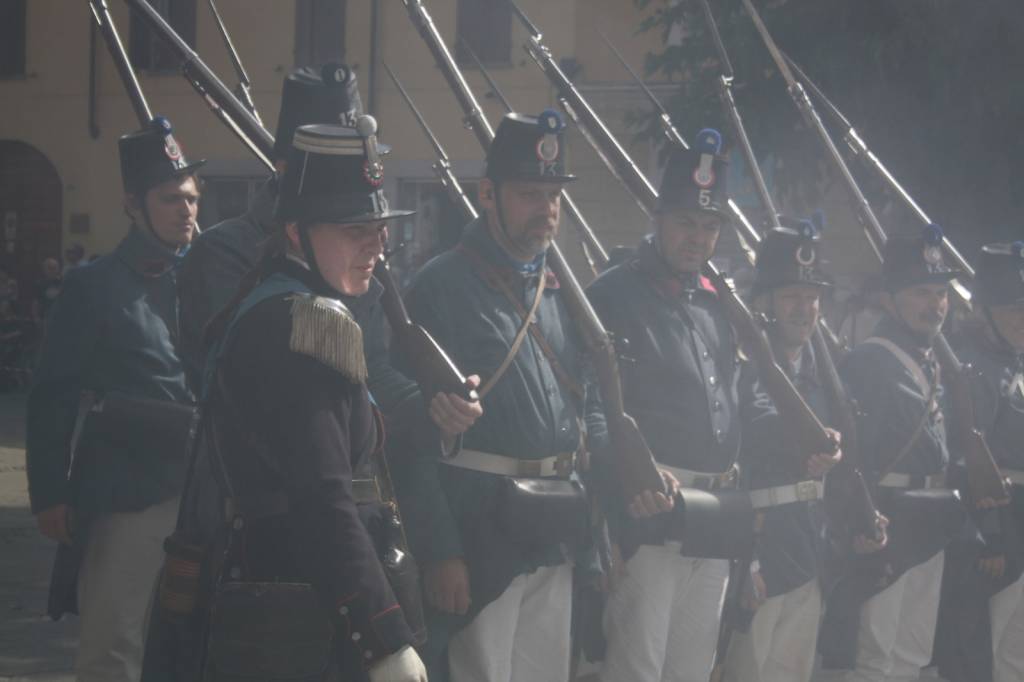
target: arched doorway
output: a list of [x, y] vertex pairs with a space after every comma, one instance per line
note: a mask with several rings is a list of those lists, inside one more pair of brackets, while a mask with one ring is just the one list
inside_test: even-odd
[[47, 257], [61, 258], [62, 222], [62, 183], [55, 167], [43, 153], [26, 143], [9, 140], [0, 140], [0, 267], [18, 281], [18, 298], [22, 310], [27, 312], [35, 284], [41, 277], [41, 261]]

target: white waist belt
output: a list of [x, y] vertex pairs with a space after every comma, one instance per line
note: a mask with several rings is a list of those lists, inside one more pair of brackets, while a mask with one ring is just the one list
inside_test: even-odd
[[509, 476], [538, 478], [553, 477], [567, 478], [574, 468], [575, 453], [562, 453], [541, 459], [518, 459], [513, 457], [463, 448], [453, 457], [442, 460], [445, 464], [484, 473]]
[[735, 488], [737, 473], [735, 466], [722, 473], [706, 472], [700, 472], [659, 464], [658, 467], [671, 473], [677, 480], [681, 487], [699, 489], [708, 491]]
[[1002, 469], [1001, 472], [1005, 478], [1009, 480], [1012, 485], [1024, 485], [1024, 471], [1008, 469]]
[[797, 502], [808, 502], [821, 499], [824, 492], [824, 485], [822, 481], [814, 480], [805, 480], [797, 483], [754, 490], [750, 491], [751, 504], [754, 509], [774, 507]]
[[898, 473], [889, 473], [880, 480], [878, 485], [883, 487], [898, 488], [919, 488], [926, 489], [945, 487], [945, 476], [942, 474], [936, 474], [924, 476]]

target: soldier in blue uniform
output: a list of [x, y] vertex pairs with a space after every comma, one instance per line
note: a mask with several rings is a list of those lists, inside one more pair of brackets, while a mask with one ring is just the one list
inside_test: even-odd
[[851, 557], [842, 578], [830, 594], [820, 643], [827, 667], [850, 668], [845, 679], [871, 682], [916, 680], [931, 658], [944, 564], [944, 549], [951, 538], [963, 529], [963, 510], [955, 493], [947, 488], [946, 475], [949, 459], [941, 399], [941, 383], [932, 343], [945, 321], [949, 305], [949, 283], [957, 274], [942, 262], [941, 229], [931, 225], [917, 237], [891, 237], [884, 250], [882, 302], [886, 313], [871, 337], [852, 350], [841, 371], [862, 413], [859, 432], [865, 477], [877, 488], [876, 501], [881, 512], [891, 520], [889, 546], [875, 554]]
[[968, 554], [969, 564], [946, 566], [959, 573], [946, 583], [940, 623], [941, 639], [937, 640], [936, 656], [940, 664], [940, 673], [952, 682], [991, 680], [998, 682], [1024, 679], [1024, 496], [1020, 495], [1024, 479], [1024, 242], [1009, 244], [991, 244], [983, 247], [977, 260], [973, 302], [975, 313], [955, 342], [960, 360], [973, 366], [975, 418], [1002, 472], [1013, 484], [1010, 506], [975, 511], [985, 544]]
[[185, 445], [191, 425], [191, 399], [175, 344], [177, 338], [176, 265], [197, 230], [199, 191], [196, 172], [203, 162], [188, 163], [164, 118], [156, 118], [146, 127], [119, 140], [126, 209], [133, 226], [114, 251], [91, 264], [69, 271], [62, 293], [53, 307], [28, 405], [27, 424], [27, 462], [31, 504], [42, 533], [60, 543], [49, 612], [57, 619], [65, 611], [80, 613], [81, 624], [76, 670], [79, 681], [133, 681], [139, 679], [145, 612], [162, 557], [161, 542], [171, 530], [184, 475]]
[[592, 389], [583, 381], [582, 348], [553, 274], [545, 267], [545, 254], [558, 229], [561, 186], [575, 178], [566, 172], [562, 119], [550, 109], [538, 117], [510, 113], [502, 120], [487, 155], [487, 173], [480, 185], [481, 218], [468, 226], [458, 246], [430, 261], [413, 280], [406, 297], [411, 316], [435, 337], [459, 366], [484, 378], [480, 393], [485, 413], [463, 436], [462, 448], [421, 475], [418, 507], [427, 511], [408, 522], [415, 525], [413, 541], [424, 565], [426, 598], [436, 610], [462, 616], [447, 655], [453, 682], [563, 682], [569, 674], [572, 571], [566, 555], [586, 540], [585, 501], [574, 472], [584, 451], [584, 401]]
[[[743, 608], [753, 612], [747, 632], [734, 634], [725, 665], [725, 679], [737, 682], [807, 682], [812, 675], [821, 610], [820, 563], [822, 552], [822, 515], [817, 501], [825, 491], [822, 477], [842, 454], [813, 456], [804, 471], [793, 472], [792, 458], [786, 450], [785, 426], [773, 409], [759, 411], [756, 419], [744, 424], [743, 466], [755, 508], [763, 509], [763, 521], [756, 548], [756, 558], [743, 599]], [[822, 297], [831, 286], [822, 267], [818, 231], [810, 221], [801, 221], [787, 228], [769, 230], [760, 246], [751, 296], [755, 307], [769, 320], [768, 332], [777, 359], [809, 406], [823, 423], [830, 424], [832, 400], [819, 369], [820, 361], [810, 340], [821, 316]], [[874, 550], [873, 541], [861, 537], [855, 544], [862, 551]]]
[[[682, 487], [718, 491], [736, 488], [740, 437], [740, 408], [753, 402], [740, 397], [740, 368], [735, 337], [714, 291], [700, 273], [714, 250], [721, 228], [728, 223], [725, 161], [719, 156], [720, 137], [716, 130], [702, 130], [693, 150], [674, 152], [662, 181], [654, 234], [646, 237], [631, 257], [601, 275], [588, 289], [588, 295], [609, 332], [622, 344], [627, 359], [621, 363], [626, 411], [635, 418], [660, 467]], [[725, 559], [694, 555], [677, 541], [667, 540], [664, 519], [632, 519], [627, 503], [609, 513], [612, 538], [620, 550], [624, 574], [613, 587], [604, 620], [608, 646], [601, 677], [606, 682], [626, 680], [706, 681], [712, 669], [730, 563]]]
[[[364, 670], [371, 682], [426, 682], [426, 672], [412, 645], [414, 637], [379, 560], [372, 504], [368, 506], [354, 475], [382, 444], [384, 433], [365, 382], [368, 374], [361, 330], [346, 302], [368, 293], [374, 266], [383, 253], [387, 221], [411, 214], [390, 209], [381, 189], [383, 170], [373, 126], [360, 123], [360, 130], [328, 125], [302, 126], [296, 131], [287, 169], [282, 178], [277, 217], [282, 230], [281, 250], [270, 254], [259, 270], [260, 283], [218, 317], [212, 329], [217, 339], [206, 381], [209, 393], [208, 411], [214, 442], [210, 457], [221, 464], [220, 484], [233, 509], [229, 531], [240, 537], [229, 548], [220, 581], [310, 583], [334, 630], [330, 657], [343, 679], [360, 679]], [[262, 673], [272, 677], [271, 670], [294, 672], [309, 665], [312, 650], [300, 641], [290, 652], [275, 635], [266, 641], [252, 640], [253, 653], [269, 648], [278, 652]], [[245, 661], [226, 661], [227, 654], [215, 656], [217, 629], [211, 628], [207, 667], [228, 678]], [[275, 614], [268, 612], [259, 617], [272, 627]], [[212, 612], [227, 608], [213, 599]], [[241, 629], [229, 637], [242, 641]]]

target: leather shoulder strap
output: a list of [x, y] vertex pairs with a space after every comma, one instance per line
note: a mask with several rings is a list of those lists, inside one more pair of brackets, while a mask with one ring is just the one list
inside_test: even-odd
[[571, 377], [562, 365], [557, 356], [535, 322], [535, 316], [541, 302], [546, 280], [544, 273], [540, 274], [535, 298], [529, 311], [525, 309], [507, 283], [481, 255], [462, 243], [455, 248], [466, 257], [474, 271], [491, 286], [500, 291], [513, 307], [522, 320], [520, 328], [508, 353], [498, 369], [479, 391], [481, 398], [491, 389], [501, 375], [505, 373], [519, 350], [527, 332], [533, 337], [560, 384], [580, 401], [585, 397], [583, 387]]
[[871, 344], [883, 347], [887, 350], [910, 372], [922, 394], [927, 397], [930, 391], [930, 383], [920, 365], [905, 351], [896, 344], [890, 340], [882, 337], [871, 337], [861, 342], [867, 344]]

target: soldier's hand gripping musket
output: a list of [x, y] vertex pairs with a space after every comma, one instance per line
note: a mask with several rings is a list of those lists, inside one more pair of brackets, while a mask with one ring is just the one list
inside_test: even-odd
[[[623, 412], [615, 413], [610, 410], [622, 405], [621, 384], [618, 380], [618, 359], [613, 344], [556, 244], [552, 243], [549, 249], [549, 264], [566, 292], [565, 300], [597, 367], [602, 396], [607, 411], [609, 437], [616, 455], [615, 461], [626, 496], [631, 498], [646, 491], [664, 491], [664, 482], [633, 418]], [[494, 134], [473, 94], [436, 28], [421, 0], [403, 0], [410, 16], [430, 50], [464, 113], [467, 122], [483, 147], [488, 148]]]
[[[887, 240], [886, 234], [871, 206], [857, 183], [800, 82], [796, 78], [790, 65], [775, 42], [751, 0], [742, 0], [774, 62], [787, 84], [787, 90], [807, 124], [814, 129], [849, 192], [869, 242], [880, 259]], [[984, 434], [973, 435], [976, 430], [969, 416], [972, 411], [965, 408], [953, 411], [953, 416], [962, 420], [962, 424], [954, 427], [964, 440], [961, 444], [966, 447], [963, 454], [967, 461], [967, 470], [971, 481], [969, 485], [976, 502], [983, 500], [1006, 501], [1008, 493], [1004, 477], [1000, 474], [992, 456], [984, 442]], [[962, 373], [962, 367], [941, 331], [934, 339], [934, 350], [944, 372], [955, 377]], [[951, 277], [951, 285], [966, 307], [970, 307], [971, 293]], [[929, 225], [926, 231], [935, 240], [940, 249], [947, 240], [941, 230], [935, 230]], [[968, 392], [961, 390], [962, 404], [966, 406], [971, 399]], [[950, 385], [950, 389], [958, 388], [955, 382]]]
[[[831, 471], [829, 489], [833, 494], [825, 507], [833, 511], [832, 518], [853, 533], [850, 538], [860, 535], [880, 540], [882, 531], [879, 525], [879, 516], [860, 470], [859, 449], [857, 445], [855, 410], [837, 374], [835, 353], [839, 345], [824, 319], [820, 319], [812, 337], [821, 374], [828, 392], [831, 415], [843, 439], [843, 457]], [[781, 228], [780, 216], [761, 170], [733, 95], [732, 86], [735, 77], [726, 47], [723, 41], [709, 1], [699, 0], [716, 50], [721, 73], [716, 80], [719, 99], [732, 125], [739, 147], [748, 166], [768, 221], [775, 228]]]
[[[659, 194], [579, 91], [562, 71], [549, 50], [542, 42], [543, 34], [513, 1], [509, 0], [511, 7], [527, 29], [529, 38], [525, 48], [537, 63], [559, 94], [560, 102], [565, 102], [569, 114], [577, 124], [584, 136], [613, 173], [629, 191], [639, 206], [651, 217], [657, 213]], [[793, 433], [798, 435], [801, 454], [806, 458], [816, 454], [836, 451], [836, 445], [776, 362], [761, 370], [766, 375], [774, 378], [768, 382], [769, 390], [777, 393], [776, 401], [793, 421]], [[750, 324], [754, 322], [752, 317], [744, 316], [745, 307], [730, 287], [724, 287], [720, 293], [725, 299], [730, 320], [742, 334], [745, 343], [761, 346], [759, 339], [763, 332], [753, 333]], [[770, 346], [765, 354], [762, 346], [760, 351], [750, 350], [756, 362], [768, 362], [771, 356]], [[724, 281], [710, 261], [705, 267], [708, 275], [713, 279]], [[682, 137], [676, 133], [675, 137], [682, 143]]]

